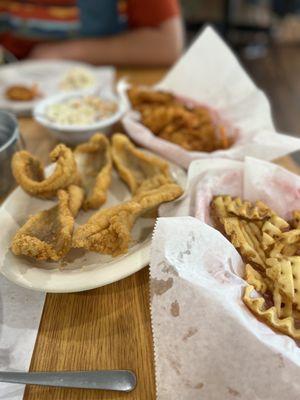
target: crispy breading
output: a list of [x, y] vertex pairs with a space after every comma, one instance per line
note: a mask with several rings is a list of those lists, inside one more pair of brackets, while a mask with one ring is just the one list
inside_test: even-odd
[[145, 88], [133, 87], [128, 90], [129, 98], [134, 109], [140, 112], [142, 124], [146, 126], [151, 132], [161, 138], [174, 143], [189, 151], [196, 151], [211, 152], [220, 149], [227, 149], [233, 142], [233, 138], [229, 138], [226, 129], [217, 116], [211, 110], [204, 106], [198, 106], [187, 104], [170, 93], [166, 92], [161, 92]]
[[82, 186], [85, 190], [86, 196], [82, 207], [86, 210], [93, 208], [94, 209], [98, 208], [107, 201], [107, 191], [111, 183], [112, 165], [112, 160], [109, 142], [105, 135], [98, 133], [93, 135], [89, 141], [81, 144], [76, 147], [74, 154]]
[[[120, 175], [128, 185], [132, 192], [132, 200], [97, 212], [90, 217], [88, 221], [77, 229], [73, 236], [74, 219], [83, 205], [84, 209], [97, 208], [105, 202], [108, 188], [111, 181], [112, 159], [109, 143], [106, 137], [101, 134], [95, 134], [89, 141], [78, 146], [73, 153], [65, 145], [58, 145], [51, 154], [52, 158], [57, 161], [55, 170], [49, 178], [45, 178], [43, 168], [39, 160], [32, 156], [27, 152], [20, 152], [14, 157], [13, 166], [18, 182], [32, 194], [44, 197], [58, 196], [58, 204], [47, 210], [38, 213], [30, 218], [17, 232], [12, 243], [12, 251], [17, 255], [26, 255], [41, 260], [58, 260], [65, 256], [73, 243], [73, 247], [81, 248], [115, 256], [126, 252], [132, 240], [131, 231], [135, 222], [140, 216], [149, 217], [148, 212], [157, 213], [158, 206], [164, 202], [171, 201], [180, 196], [183, 191], [170, 177], [168, 163], [155, 156], [149, 155], [136, 148], [125, 135], [117, 134], [113, 136], [113, 156]], [[71, 175], [67, 167], [73, 166]], [[60, 189], [61, 185], [65, 190]]]
[[140, 215], [142, 208], [138, 203], [132, 201], [104, 209], [102, 209], [91, 216], [91, 217], [86, 224], [82, 225], [74, 232], [72, 245], [76, 248], [84, 248], [84, 249], [114, 256], [128, 252], [128, 247], [131, 241], [131, 230], [138, 216]]
[[142, 207], [144, 213], [156, 208], [162, 203], [167, 202], [174, 200], [179, 197], [183, 194], [182, 188], [178, 185], [174, 183], [167, 183], [151, 190], [147, 191], [140, 192], [140, 193], [133, 197], [133, 200], [139, 203]]
[[132, 87], [128, 89], [127, 93], [131, 103], [135, 106], [137, 106], [141, 104], [149, 103], [162, 104], [168, 104], [173, 101], [174, 101], [174, 96], [170, 93], [162, 91], [152, 91], [147, 89], [149, 88], [143, 88], [136, 86], [132, 86]]
[[158, 181], [162, 184], [171, 181], [168, 163], [155, 156], [147, 154], [135, 147], [133, 143], [124, 135], [120, 134], [115, 134], [112, 138], [112, 155], [114, 163], [120, 176], [125, 182], [127, 184], [133, 195], [145, 188], [148, 190], [153, 187], [157, 187]]
[[74, 220], [80, 208], [83, 197], [82, 189], [76, 186], [71, 186], [69, 191], [59, 190], [57, 194], [58, 198], [58, 204], [47, 210], [42, 211], [30, 217], [27, 221], [17, 232], [12, 241], [11, 247], [14, 254], [32, 257], [38, 260], [48, 260], [57, 261], [63, 258], [69, 251], [71, 247], [72, 237], [74, 224]]
[[141, 114], [143, 123], [146, 126], [154, 133], [158, 135], [167, 134], [171, 135], [173, 132], [177, 131], [182, 128], [186, 128], [190, 129], [197, 128], [199, 122], [197, 116], [181, 106], [177, 105], [173, 105], [169, 106], [160, 105], [155, 107], [151, 106], [142, 106], [139, 110]]
[[160, 174], [156, 175], [155, 175], [151, 178], [145, 179], [141, 184], [136, 191], [135, 195], [138, 195], [147, 192], [151, 190], [156, 189], [167, 184], [172, 183], [172, 181], [169, 175]]
[[50, 154], [51, 161], [56, 163], [54, 172], [49, 177], [45, 178], [43, 166], [39, 160], [27, 151], [23, 150], [15, 153], [12, 159], [12, 171], [17, 183], [21, 186], [24, 191], [33, 196], [43, 198], [51, 198], [56, 196], [58, 190], [67, 188], [71, 184], [75, 182], [78, 178], [76, 164], [72, 151], [68, 147], [63, 144], [58, 144]]
[[84, 200], [84, 192], [83, 188], [78, 186], [74, 184], [71, 184], [67, 189], [69, 196], [68, 206], [74, 218], [77, 216], [80, 210]]
[[141, 193], [128, 202], [105, 209], [99, 211], [92, 215], [86, 224], [80, 226], [75, 232], [73, 238], [73, 247], [80, 248], [84, 248], [88, 250], [110, 255], [115, 256], [126, 253], [131, 242], [132, 242], [131, 231], [134, 224], [139, 217], [153, 209], [156, 209], [161, 203], [174, 200], [182, 194], [182, 190], [177, 184], [166, 184], [157, 189]]

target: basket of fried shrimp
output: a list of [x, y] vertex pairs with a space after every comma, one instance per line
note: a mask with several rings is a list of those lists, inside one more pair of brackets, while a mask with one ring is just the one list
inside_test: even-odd
[[249, 77], [234, 55], [213, 29], [207, 26], [181, 58], [155, 86], [137, 85], [120, 81], [118, 85], [118, 91], [122, 98], [127, 97], [129, 111], [124, 115], [122, 122], [127, 134], [138, 144], [156, 153], [185, 168], [195, 159], [222, 158], [242, 161], [246, 155], [268, 160], [272, 160], [296, 150], [300, 148], [300, 139], [276, 132], [272, 118], [270, 103], [265, 95]]

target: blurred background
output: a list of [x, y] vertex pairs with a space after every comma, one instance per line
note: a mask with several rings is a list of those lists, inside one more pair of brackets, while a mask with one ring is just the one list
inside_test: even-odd
[[267, 94], [271, 101], [275, 122], [279, 131], [291, 133], [300, 136], [299, 106], [300, 88], [300, 0], [183, 0], [181, 1], [188, 41], [192, 41], [204, 24], [208, 22], [213, 24], [216, 28], [230, 44], [239, 57], [243, 65], [255, 81]]
[[[300, 0], [180, 0], [183, 22], [186, 33], [186, 46], [188, 46], [199, 33], [205, 24], [211, 23], [231, 46], [252, 78], [266, 92], [271, 102], [276, 126], [280, 132], [288, 132], [294, 135], [300, 135], [300, 128], [298, 108], [300, 93], [300, 80], [299, 76], [300, 64]], [[16, 58], [8, 52], [0, 53], [0, 63], [14, 62]], [[13, 4], [6, 1], [0, 1], [0, 12], [2, 4]], [[149, 14], [149, 3], [146, 10], [144, 2], [144, 12]], [[4, 24], [0, 17], [0, 31]], [[98, 7], [101, 3], [93, 3]], [[154, 58], [149, 54], [149, 60]], [[161, 54], [166, 54], [162, 49]], [[32, 2], [24, 1], [24, 4]]]

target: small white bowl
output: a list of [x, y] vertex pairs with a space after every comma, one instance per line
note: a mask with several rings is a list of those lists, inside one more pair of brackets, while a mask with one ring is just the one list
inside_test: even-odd
[[110, 133], [113, 125], [120, 120], [128, 108], [128, 104], [121, 96], [117, 96], [113, 94], [99, 96], [101, 99], [115, 101], [118, 105], [118, 109], [113, 115], [109, 117], [88, 125], [65, 125], [52, 122], [46, 115], [46, 110], [50, 105], [68, 100], [72, 98], [76, 98], [83, 97], [83, 94], [73, 93], [61, 93], [44, 99], [37, 104], [34, 109], [33, 112], [34, 119], [43, 126], [49, 129], [49, 131], [59, 140], [71, 144], [75, 144], [86, 141], [96, 132], [101, 132], [106, 134]]

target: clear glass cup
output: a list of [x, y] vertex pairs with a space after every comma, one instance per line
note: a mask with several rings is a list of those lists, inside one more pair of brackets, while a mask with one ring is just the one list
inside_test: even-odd
[[11, 160], [14, 152], [23, 148], [17, 120], [14, 115], [5, 111], [0, 111], [0, 196], [2, 197], [10, 191], [14, 185], [14, 179], [12, 175], [11, 168]]

